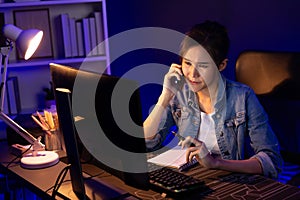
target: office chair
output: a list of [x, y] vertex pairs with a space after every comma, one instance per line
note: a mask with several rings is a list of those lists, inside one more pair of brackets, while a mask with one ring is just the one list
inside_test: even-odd
[[[285, 162], [292, 163], [299, 165], [300, 163], [300, 111], [300, 53], [292, 52], [244, 51], [238, 56], [236, 63], [236, 80], [249, 86], [253, 89], [268, 115], [270, 124], [278, 138], [280, 145], [282, 155]], [[300, 172], [299, 166], [296, 173], [299, 179]], [[300, 185], [299, 180], [295, 184]]]

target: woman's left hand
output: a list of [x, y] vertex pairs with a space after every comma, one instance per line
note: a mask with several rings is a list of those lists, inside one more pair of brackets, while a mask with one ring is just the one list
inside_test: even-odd
[[189, 136], [179, 144], [183, 146], [183, 147], [186, 146], [188, 147], [186, 152], [186, 156], [187, 162], [192, 160], [195, 157], [199, 163], [203, 166], [207, 168], [216, 168], [217, 164], [217, 159], [216, 159], [209, 153], [205, 144], [205, 143]]

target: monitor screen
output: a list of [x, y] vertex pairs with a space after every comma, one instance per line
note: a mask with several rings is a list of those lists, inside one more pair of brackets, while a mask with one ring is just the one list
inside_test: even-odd
[[[89, 161], [123, 180], [126, 184], [143, 189], [148, 189], [148, 179], [145, 141], [142, 126], [143, 121], [138, 84], [133, 81], [105, 74], [99, 74], [77, 69], [67, 66], [51, 63], [50, 66], [52, 83], [55, 91], [58, 87], [70, 90], [70, 101], [72, 105], [72, 113], [73, 119], [80, 119], [74, 123], [74, 129], [77, 141], [77, 146], [73, 145], [79, 152], [80, 159]], [[65, 103], [58, 99], [56, 93], [56, 100], [58, 116], [63, 115], [61, 107], [66, 106]], [[89, 158], [81, 157], [87, 153], [82, 154], [83, 150], [89, 153]], [[77, 167], [72, 170], [77, 170], [81, 174], [81, 167]], [[66, 147], [72, 144], [65, 141]], [[63, 134], [73, 134], [64, 131]], [[79, 177], [71, 177], [73, 183], [74, 179]], [[78, 165], [78, 163], [72, 163], [71, 164]], [[79, 183], [76, 185], [83, 185]]]

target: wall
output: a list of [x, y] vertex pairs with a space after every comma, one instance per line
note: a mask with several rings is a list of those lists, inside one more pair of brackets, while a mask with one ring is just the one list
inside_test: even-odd
[[[236, 59], [241, 51], [248, 49], [284, 51], [300, 51], [300, 41], [298, 38], [300, 34], [300, 28], [299, 24], [300, 14], [299, 9], [300, 5], [300, 1], [286, 0], [288, 1], [276, 0], [253, 0], [249, 1], [227, 0], [189, 0], [183, 1], [175, 0], [150, 0], [146, 1], [134, 0], [107, 0], [107, 6], [109, 33], [111, 36], [126, 30], [147, 26], [155, 26], [168, 28], [183, 32], [190, 28], [193, 24], [201, 22], [207, 19], [212, 20], [216, 20], [223, 24], [227, 27], [231, 41], [231, 46], [229, 54], [229, 65], [223, 73], [227, 77], [231, 79], [235, 79], [234, 69]], [[161, 56], [160, 53], [151, 53], [143, 51], [126, 55], [117, 62], [112, 64], [112, 72], [117, 75], [121, 75], [130, 69], [140, 64], [153, 61], [160, 62], [168, 65], [175, 61], [173, 56]], [[147, 108], [156, 102], [156, 98], [159, 94], [159, 87], [148, 87], [143, 96], [147, 96], [145, 104]], [[152, 95], [148, 94], [150, 90]]]
[[46, 93], [42, 90], [45, 88], [50, 88], [50, 78], [49, 74], [50, 74], [49, 66], [33, 66], [35, 67], [17, 68], [8, 68], [8, 76], [10, 77], [17, 76], [18, 78], [20, 97], [22, 108], [22, 112], [25, 112], [24, 113], [37, 111], [39, 109], [43, 109], [45, 106], [45, 99]]
[[109, 34], [113, 35], [129, 29], [146, 26], [155, 26], [168, 28], [184, 32], [194, 24], [201, 22], [207, 19], [212, 20], [216, 20], [225, 25], [228, 29], [231, 40], [231, 47], [229, 56], [231, 65], [226, 74], [231, 78], [234, 78], [234, 66], [235, 60], [240, 52], [246, 49], [279, 50], [290, 51], [299, 51], [300, 47], [300, 41], [298, 37], [300, 33], [299, 18], [300, 20], [300, 13], [298, 9], [300, 5], [300, 1], [264, 0], [239, 1], [237, 0], [213, 0], [209, 1], [197, 0], [178, 1], [170, 0], [153, 0], [149, 1], [131, 0], [127, 1], [119, 0], [109, 0], [107, 3]]

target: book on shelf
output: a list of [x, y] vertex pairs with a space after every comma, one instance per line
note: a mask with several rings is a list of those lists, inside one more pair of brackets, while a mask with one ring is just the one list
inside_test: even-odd
[[[5, 24], [5, 22], [4, 13], [0, 12], [0, 27], [2, 28]], [[6, 44], [6, 39], [3, 35], [2, 37], [2, 33], [0, 31], [0, 43], [1, 47], [5, 46]]]
[[69, 17], [70, 16], [66, 13], [64, 13], [60, 15], [61, 27], [62, 31], [62, 35], [64, 50], [64, 56], [67, 57], [65, 58], [72, 57], [71, 43], [70, 34]]
[[84, 18], [83, 17], [82, 22], [83, 37], [84, 45], [85, 55], [87, 56], [91, 56], [90, 52], [91, 50], [91, 44], [90, 31], [89, 18]]
[[87, 18], [89, 19], [90, 36], [91, 50], [91, 55], [96, 56], [94, 55], [98, 55], [98, 52], [96, 47], [97, 45], [97, 39], [96, 34], [97, 36], [96, 29], [95, 19], [96, 18], [92, 17]]
[[72, 57], [77, 57], [78, 55], [78, 51], [76, 31], [75, 18], [71, 18], [69, 19], [70, 35], [71, 47], [71, 51]]
[[62, 42], [64, 47], [61, 53], [66, 58], [73, 57], [92, 56], [105, 55], [104, 35], [103, 30], [102, 14], [100, 11], [96, 11], [91, 13], [88, 17], [85, 17], [81, 19], [70, 18], [70, 16], [66, 13], [60, 14], [59, 19], [60, 23], [59, 27], [61, 28], [62, 38]]
[[84, 45], [83, 34], [82, 22], [81, 20], [77, 20], [75, 23], [76, 27], [76, 39], [78, 51], [78, 56], [80, 56], [80, 57], [85, 55]]
[[[104, 41], [103, 24], [102, 17], [102, 13], [100, 11], [96, 11], [95, 13], [94, 11], [95, 22], [96, 26], [97, 46], [98, 55], [104, 55], [105, 53], [105, 46], [103, 41]], [[101, 44], [101, 45], [98, 44], [102, 43]]]
[[18, 79], [16, 76], [12, 76], [14, 77], [9, 77], [7, 78], [6, 87], [6, 94], [5, 98], [6, 104], [5, 102], [4, 112], [5, 112], [10, 115], [18, 114], [21, 110], [21, 105], [19, 92]]
[[194, 158], [191, 162], [187, 162], [186, 159], [186, 149], [182, 149], [181, 146], [176, 146], [171, 149], [164, 152], [150, 159], [148, 159], [148, 162], [153, 163], [157, 165], [162, 166], [174, 168], [178, 169], [180, 171], [184, 171], [194, 166], [198, 163], [196, 159]]

